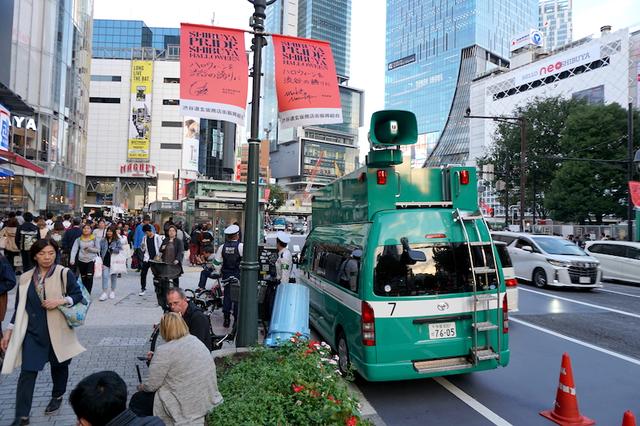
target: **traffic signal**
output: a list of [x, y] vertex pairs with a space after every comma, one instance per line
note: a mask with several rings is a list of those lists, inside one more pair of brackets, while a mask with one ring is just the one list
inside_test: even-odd
[[382, 110], [374, 113], [371, 118], [369, 135], [369, 139], [372, 145], [377, 148], [394, 146], [399, 145], [411, 145], [417, 143], [417, 121], [415, 116], [412, 112], [400, 110]]

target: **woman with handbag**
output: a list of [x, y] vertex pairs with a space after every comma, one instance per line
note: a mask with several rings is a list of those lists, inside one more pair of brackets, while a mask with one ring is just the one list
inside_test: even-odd
[[97, 258], [100, 251], [100, 246], [89, 224], [85, 224], [82, 228], [82, 234], [74, 243], [71, 251], [70, 260], [70, 265], [74, 266], [77, 260], [79, 272], [84, 286], [90, 294], [92, 290], [95, 264]]
[[15, 419], [12, 425], [28, 425], [37, 375], [46, 364], [50, 362], [53, 387], [51, 399], [45, 410], [45, 414], [52, 414], [58, 411], [62, 403], [68, 380], [70, 360], [85, 350], [78, 342], [74, 329], [70, 327], [63, 311], [83, 301], [84, 297], [74, 275], [70, 270], [55, 263], [57, 244], [48, 238], [34, 243], [30, 250], [30, 255], [36, 266], [30, 270], [21, 275], [15, 301], [15, 310], [7, 331], [0, 342], [0, 348], [6, 351], [2, 374], [10, 374], [16, 368], [21, 367], [16, 393]]
[[117, 235], [114, 228], [111, 227], [106, 229], [105, 237], [100, 240], [100, 256], [102, 260], [102, 286], [103, 292], [99, 299], [101, 301], [105, 301], [107, 298], [107, 291], [109, 288], [109, 279], [111, 282], [111, 289], [108, 298], [113, 299], [115, 298], [115, 291], [117, 284], [117, 276], [118, 272], [114, 272], [112, 266], [117, 255], [121, 253], [122, 248], [120, 240]]
[[15, 239], [16, 232], [19, 225], [18, 220], [14, 217], [9, 218], [0, 232], [0, 246], [4, 244], [4, 253], [9, 263], [15, 272], [16, 270], [15, 262], [15, 258], [20, 255], [20, 250], [16, 244]]

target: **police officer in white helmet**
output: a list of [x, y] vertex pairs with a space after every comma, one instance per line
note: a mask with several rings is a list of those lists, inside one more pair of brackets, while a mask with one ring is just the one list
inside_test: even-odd
[[290, 235], [280, 230], [277, 234], [277, 243], [278, 257], [276, 263], [276, 270], [277, 278], [280, 283], [289, 283], [293, 263], [291, 254], [287, 246], [290, 241]]
[[[227, 227], [224, 231], [226, 242], [218, 248], [212, 263], [216, 272], [221, 274], [223, 280], [232, 276], [240, 280], [240, 264], [243, 254], [243, 245], [239, 240], [240, 227], [234, 224]], [[234, 322], [238, 317], [238, 304], [231, 301], [230, 294], [230, 283], [224, 287], [223, 308], [224, 322], [223, 327], [229, 327], [231, 312], [233, 308]]]

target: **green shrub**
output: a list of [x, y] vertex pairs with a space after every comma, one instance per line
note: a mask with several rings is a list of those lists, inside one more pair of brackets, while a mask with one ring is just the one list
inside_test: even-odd
[[345, 425], [351, 426], [371, 424], [359, 418], [358, 402], [349, 392], [345, 382], [337, 369], [337, 363], [327, 344], [293, 337], [290, 341], [275, 349], [260, 347], [255, 348], [242, 359], [235, 361], [231, 358], [225, 359], [218, 370], [218, 383], [219, 389], [224, 398], [224, 403], [215, 408], [207, 417], [208, 425], [232, 424], [237, 425]]

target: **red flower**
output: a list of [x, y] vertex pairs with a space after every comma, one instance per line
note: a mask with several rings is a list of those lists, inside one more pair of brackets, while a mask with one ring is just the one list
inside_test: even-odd
[[303, 385], [299, 385], [292, 384], [292, 388], [295, 393], [297, 393], [305, 389]]
[[299, 332], [297, 332], [296, 331], [295, 336], [300, 337], [303, 335]]
[[311, 390], [310, 393], [311, 396], [315, 398], [319, 397], [321, 395], [315, 390]]
[[304, 354], [305, 354], [305, 356], [310, 354], [314, 352], [315, 351], [311, 349], [307, 349]]
[[345, 423], [346, 425], [347, 426], [356, 426], [357, 424], [357, 418], [354, 416], [352, 416], [348, 418]]

